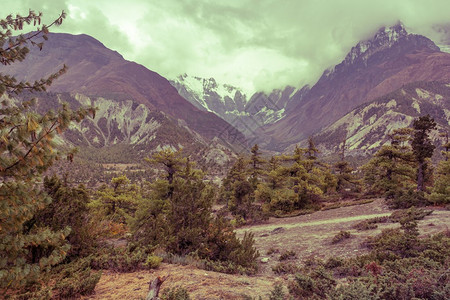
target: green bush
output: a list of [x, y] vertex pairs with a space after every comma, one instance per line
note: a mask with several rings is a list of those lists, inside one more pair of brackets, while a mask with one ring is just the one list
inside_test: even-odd
[[[45, 190], [51, 198], [52, 202], [42, 210], [38, 211], [32, 219], [26, 223], [25, 227], [31, 230], [36, 227], [48, 227], [54, 230], [61, 230], [69, 226], [71, 229], [70, 233], [66, 238], [71, 246], [67, 256], [70, 258], [84, 257], [95, 251], [97, 244], [96, 227], [96, 223], [90, 216], [88, 207], [89, 197], [89, 191], [82, 185], [73, 188], [54, 175], [53, 177], [45, 177], [44, 182]], [[35, 253], [43, 250], [41, 249], [36, 249]]]
[[258, 270], [257, 258], [259, 257], [259, 253], [254, 246], [254, 237], [252, 233], [245, 233], [243, 239], [239, 240], [228, 221], [222, 218], [216, 218], [210, 226], [205, 246], [198, 249], [197, 253], [200, 259], [203, 259], [208, 262], [208, 266], [212, 264], [208, 261], [217, 261], [214, 265], [221, 266], [217, 268], [213, 267], [213, 269], [218, 270], [222, 269], [222, 266], [234, 266], [233, 268], [224, 267], [227, 273], [234, 268], [240, 273], [254, 273]]
[[333, 269], [342, 266], [344, 264], [344, 260], [343, 259], [339, 257], [333, 257], [335, 256], [331, 257], [325, 262], [324, 267], [328, 269]]
[[163, 260], [164, 259], [160, 257], [155, 255], [148, 255], [145, 264], [144, 262], [144, 266], [146, 266], [150, 268], [150, 269], [154, 269], [158, 268]]
[[169, 289], [164, 289], [161, 294], [161, 300], [189, 300], [191, 299], [188, 292], [185, 288], [181, 287], [177, 287]]
[[283, 290], [283, 286], [280, 284], [276, 284], [271, 292], [269, 296], [269, 300], [284, 300], [285, 298], [285, 294]]
[[245, 274], [249, 275], [257, 273], [255, 272], [258, 270], [252, 267], [244, 267], [230, 261], [216, 261], [205, 259], [206, 260], [202, 260], [204, 269], [206, 270], [230, 274]]
[[341, 231], [335, 235], [332, 240], [332, 244], [336, 244], [342, 241], [351, 237], [351, 236], [350, 232], [346, 231]]
[[366, 220], [359, 222], [352, 227], [356, 229], [359, 231], [361, 231], [375, 229], [378, 227], [376, 223], [372, 223], [367, 220]]
[[425, 206], [430, 204], [426, 198], [424, 192], [418, 191], [414, 188], [410, 188], [406, 190], [398, 189], [392, 197], [387, 197], [387, 203], [390, 208], [397, 209], [404, 209], [409, 208], [413, 206], [419, 207], [420, 206]]
[[280, 256], [279, 261], [282, 261], [294, 258], [296, 257], [296, 255], [295, 251], [291, 250], [287, 250], [287, 251], [282, 252]]
[[394, 222], [399, 222], [402, 220], [421, 220], [425, 217], [429, 215], [434, 211], [430, 210], [426, 210], [422, 208], [410, 207], [409, 209], [399, 210], [393, 212], [389, 218]]
[[62, 298], [72, 298], [79, 295], [89, 295], [93, 293], [96, 285], [101, 277], [101, 272], [92, 275], [89, 269], [87, 270], [73, 274], [71, 277], [65, 278], [56, 284], [55, 288], [58, 292], [58, 296]]
[[275, 253], [279, 253], [279, 250], [276, 248], [272, 247], [267, 251], [267, 255], [270, 255]]
[[55, 268], [51, 273], [52, 280], [56, 281], [53, 293], [59, 297], [57, 298], [73, 298], [80, 295], [88, 295], [92, 294], [101, 276], [101, 272], [92, 273], [89, 258], [85, 258], [76, 260], [68, 264], [63, 264]]
[[[412, 209], [401, 213], [400, 221], [401, 227], [396, 229], [387, 229], [377, 236], [368, 239], [370, 252], [366, 254], [347, 259], [331, 258], [324, 263], [312, 259], [305, 263], [305, 267], [299, 270], [295, 278], [289, 282], [290, 295], [297, 299], [417, 299], [450, 299], [450, 274], [448, 270], [450, 253], [450, 232], [446, 231], [429, 237], [419, 238], [415, 218], [424, 215]], [[337, 284], [336, 278], [343, 279], [341, 284]], [[325, 272], [325, 268], [334, 273]]]
[[336, 286], [336, 281], [333, 277], [331, 273], [328, 272], [321, 266], [315, 269], [314, 269], [307, 274], [300, 273], [296, 275], [294, 280], [290, 282], [289, 286], [289, 290], [291, 294], [295, 297], [308, 298], [306, 297], [320, 298], [324, 298], [327, 292], [332, 291], [330, 290]]
[[106, 269], [113, 270], [119, 272], [132, 272], [137, 270], [148, 269], [154, 268], [152, 264], [147, 264], [147, 260], [149, 257], [149, 250], [141, 248], [137, 248], [132, 250], [123, 248], [105, 248], [107, 249], [102, 249], [100, 253], [91, 256], [91, 266], [95, 269]]
[[295, 274], [299, 269], [296, 264], [290, 263], [281, 262], [276, 265], [272, 267], [272, 271], [276, 274], [278, 275], [289, 274]]
[[378, 227], [376, 224], [381, 223], [386, 223], [390, 221], [390, 218], [386, 216], [387, 217], [377, 217], [369, 219], [359, 222], [353, 226], [352, 227], [360, 231], [366, 230], [375, 229]]
[[357, 280], [352, 282], [347, 285], [342, 285], [338, 287], [334, 290], [332, 290], [327, 294], [327, 298], [335, 300], [357, 300], [361, 299], [368, 300], [380, 300], [376, 286], [373, 284], [368, 283]]

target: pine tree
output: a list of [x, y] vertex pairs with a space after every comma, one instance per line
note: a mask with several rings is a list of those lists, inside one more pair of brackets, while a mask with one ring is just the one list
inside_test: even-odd
[[173, 193], [173, 184], [174, 176], [180, 169], [185, 163], [186, 159], [182, 157], [182, 150], [174, 151], [168, 148], [155, 153], [149, 158], [144, 159], [151, 164], [156, 165], [162, 165], [165, 169], [167, 181], [169, 186], [168, 195], [169, 199]]
[[240, 156], [231, 169], [224, 181], [223, 188], [224, 186], [225, 191], [224, 195], [227, 201], [227, 205], [229, 210], [234, 214], [242, 217], [246, 220], [248, 213], [249, 213], [253, 198], [253, 192], [254, 192], [252, 184], [248, 181], [248, 172], [246, 166], [247, 164], [244, 158]]
[[283, 178], [279, 173], [278, 171], [280, 166], [280, 163], [278, 158], [274, 156], [272, 156], [269, 162], [269, 167], [268, 172], [267, 174], [269, 187], [273, 190], [274, 190], [282, 186]]
[[308, 159], [314, 160], [317, 159], [317, 155], [319, 152], [319, 151], [316, 147], [314, 142], [313, 137], [310, 136], [308, 139], [308, 147], [306, 151], [306, 155]]
[[436, 204], [446, 204], [450, 203], [450, 144], [448, 138], [448, 133], [443, 135], [446, 139], [443, 146], [445, 150], [442, 153], [444, 157], [444, 160], [440, 161], [436, 169], [434, 185], [428, 198], [430, 201]]
[[[50, 204], [43, 209], [36, 213], [32, 220], [26, 223], [25, 226], [48, 227], [55, 231], [61, 230], [70, 225], [71, 233], [66, 237], [71, 247], [68, 253], [69, 258], [84, 256], [90, 254], [96, 244], [95, 227], [96, 225], [91, 216], [88, 206], [90, 199], [88, 190], [82, 185], [75, 187], [71, 187], [68, 183], [57, 177], [44, 177], [44, 186], [45, 190], [52, 200]], [[37, 245], [36, 250], [41, 249]]]
[[292, 156], [288, 160], [292, 161], [292, 165], [288, 167], [289, 171], [289, 179], [290, 187], [298, 197], [295, 206], [296, 209], [303, 209], [308, 205], [313, 204], [324, 194], [324, 176], [322, 176], [325, 170], [323, 169], [321, 164], [318, 163], [315, 156], [318, 151], [315, 147], [311, 138], [308, 149], [296, 147]]
[[[203, 258], [225, 260], [243, 245], [236, 238], [229, 223], [218, 219], [213, 221], [212, 212], [212, 206], [214, 198], [214, 188], [203, 179], [205, 175], [201, 170], [195, 169], [193, 163], [181, 157], [172, 161], [175, 165], [179, 166], [172, 179], [173, 194], [168, 196], [169, 185], [167, 177], [154, 181], [148, 188], [148, 199], [142, 202], [136, 214], [136, 219], [132, 227], [133, 237], [139, 244], [147, 246], [161, 246], [168, 252], [185, 255], [194, 251]], [[156, 157], [166, 156], [169, 152], [165, 151], [153, 155], [152, 159]], [[166, 168], [166, 160], [162, 160], [158, 166]], [[227, 232], [221, 230], [226, 228]]]
[[412, 130], [408, 128], [396, 129], [389, 135], [390, 139], [390, 145], [384, 145], [377, 151], [373, 157], [363, 168], [365, 174], [364, 179], [369, 191], [373, 193], [383, 193], [388, 198], [392, 198], [400, 190], [409, 187], [414, 181], [413, 177], [415, 164], [413, 154], [410, 147], [407, 143]]
[[178, 178], [175, 179], [174, 193], [171, 201], [170, 212], [168, 216], [171, 226], [170, 234], [172, 237], [168, 246], [168, 250], [180, 254], [186, 254], [195, 251], [205, 244], [204, 239], [207, 235], [211, 221], [211, 214], [214, 197], [214, 188], [203, 180], [205, 175], [202, 171], [193, 168], [193, 163], [187, 160], [184, 167], [181, 171]]
[[130, 180], [124, 175], [119, 176], [111, 179], [111, 186], [104, 185], [99, 188], [94, 195], [93, 200], [90, 204], [91, 208], [100, 219], [105, 218], [110, 221], [118, 223], [127, 224], [129, 218], [133, 216], [137, 206], [141, 199], [139, 188], [135, 185], [130, 183]]
[[[70, 227], [56, 232], [48, 229], [25, 226], [38, 210], [42, 209], [51, 201], [43, 189], [41, 174], [50, 167], [52, 163], [58, 156], [53, 140], [56, 134], [66, 129], [72, 121], [81, 121], [88, 112], [85, 108], [72, 112], [66, 104], [57, 113], [49, 111], [42, 116], [32, 111], [33, 101], [21, 102], [7, 97], [3, 97], [2, 105], [0, 109], [0, 253], [0, 287], [7, 287], [23, 285], [37, 277], [40, 272], [61, 261], [65, 256], [69, 248], [65, 240], [70, 231]], [[14, 37], [14, 31], [23, 29], [26, 24], [40, 25], [41, 15], [30, 11], [27, 17], [9, 15], [6, 19], [0, 21], [0, 63], [7, 65], [24, 60], [29, 50], [28, 45], [42, 48], [44, 44], [35, 42], [36, 38], [41, 37], [46, 40], [49, 27], [61, 24], [65, 16], [64, 12], [49, 26], [43, 25], [31, 33]], [[18, 82], [14, 77], [0, 74], [0, 96], [12, 96], [17, 95], [23, 91], [44, 91], [51, 82], [66, 71], [64, 66], [60, 71], [34, 83]], [[41, 248], [43, 256], [33, 255], [32, 249]]]
[[261, 157], [261, 153], [257, 144], [256, 144], [252, 147], [251, 151], [250, 162], [250, 167], [249, 171], [250, 175], [250, 179], [249, 180], [254, 190], [256, 189], [261, 176], [263, 172], [262, 169], [262, 165], [264, 164], [264, 160]]
[[353, 174], [353, 169], [350, 165], [348, 161], [345, 160], [346, 139], [345, 138], [342, 144], [340, 157], [340, 161], [334, 164], [334, 168], [336, 177], [336, 191], [345, 196], [347, 190], [359, 191], [361, 185], [359, 180]]
[[436, 123], [433, 118], [428, 115], [417, 118], [413, 122], [413, 129], [414, 129], [412, 142], [411, 143], [414, 155], [418, 164], [417, 175], [417, 191], [424, 191], [425, 179], [426, 172], [428, 168], [428, 164], [426, 159], [432, 157], [435, 146], [431, 142], [429, 134], [433, 129], [436, 129]]

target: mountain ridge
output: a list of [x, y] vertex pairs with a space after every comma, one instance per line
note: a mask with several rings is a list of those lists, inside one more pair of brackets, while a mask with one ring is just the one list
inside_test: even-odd
[[63, 93], [63, 92], [78, 93], [93, 97], [104, 97], [117, 100], [133, 100], [140, 104], [145, 104], [149, 109], [162, 111], [178, 119], [182, 119], [194, 130], [206, 138], [211, 139], [219, 136], [226, 141], [234, 140], [241, 144], [245, 144], [245, 137], [232, 126], [213, 113], [203, 111], [197, 108], [180, 96], [175, 88], [171, 86], [168, 80], [139, 64], [125, 60], [118, 52], [106, 48], [102, 43], [87, 35], [74, 35], [63, 33], [51, 33], [40, 52], [34, 46], [23, 62], [0, 68], [0, 71], [8, 73], [22, 80], [36, 80], [55, 72], [65, 64], [69, 67], [67, 73], [55, 80], [48, 90], [52, 92]]
[[[280, 151], [319, 131], [340, 118], [357, 106], [390, 92], [410, 82], [421, 81], [445, 81], [450, 80], [450, 54], [441, 52], [437, 46], [426, 37], [407, 33], [400, 23], [389, 29], [381, 29], [375, 34], [374, 38], [360, 43], [352, 49], [343, 61], [330, 70], [326, 70], [318, 81], [301, 99], [297, 104], [286, 111], [286, 117], [273, 124], [264, 127], [260, 132], [271, 139], [266, 148]], [[367, 44], [375, 45], [374, 49], [364, 49], [360, 46]], [[353, 54], [359, 53], [360, 57]]]

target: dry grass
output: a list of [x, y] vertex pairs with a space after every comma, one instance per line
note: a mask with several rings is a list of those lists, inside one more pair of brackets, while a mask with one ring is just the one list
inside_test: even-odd
[[134, 272], [132, 273], [122, 273], [104, 272], [95, 290], [95, 294], [82, 299], [144, 299], [148, 291], [148, 283], [158, 276], [164, 276], [169, 275], [168, 279], [162, 284], [162, 289], [181, 286], [187, 289], [193, 299], [242, 299], [244, 295], [255, 297], [259, 295], [266, 296], [281, 279], [277, 279], [275, 275], [271, 276], [256, 276], [232, 275], [200, 270], [190, 266], [185, 266], [162, 264], [159, 269], [155, 270]]

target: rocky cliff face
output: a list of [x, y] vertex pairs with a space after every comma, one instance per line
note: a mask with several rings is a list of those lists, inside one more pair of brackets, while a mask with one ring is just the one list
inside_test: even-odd
[[120, 163], [142, 165], [144, 159], [156, 151], [169, 148], [175, 151], [182, 149], [185, 156], [189, 156], [191, 160], [198, 162], [201, 167], [206, 167], [212, 172], [220, 173], [224, 168], [233, 162], [236, 157], [235, 152], [229, 149], [233, 146], [224, 143], [223, 139], [215, 138], [209, 140], [194, 131], [182, 121], [162, 112], [151, 110], [145, 105], [129, 100], [118, 101], [102, 97], [91, 97], [78, 93], [74, 94], [64, 93], [39, 93], [25, 94], [21, 97], [26, 100], [33, 97], [37, 99], [36, 110], [41, 113], [60, 106], [62, 102], [68, 103], [72, 108], [93, 106], [97, 108], [95, 118], [87, 117], [79, 123], [73, 122], [69, 129], [65, 131], [62, 136], [58, 136], [57, 141], [60, 147], [74, 146], [80, 149], [79, 158], [88, 162], [113, 164]]
[[368, 103], [364, 104], [353, 110], [314, 136], [315, 142], [324, 155], [338, 153], [342, 142], [346, 139], [346, 152], [350, 155], [363, 155], [372, 154], [388, 141], [388, 136], [394, 129], [412, 126], [412, 121], [420, 116], [428, 114], [433, 117], [438, 125], [438, 130], [432, 135], [436, 145], [442, 145], [442, 141], [439, 141], [439, 132], [450, 132], [450, 83], [430, 82], [417, 82], [406, 85], [395, 91]]

